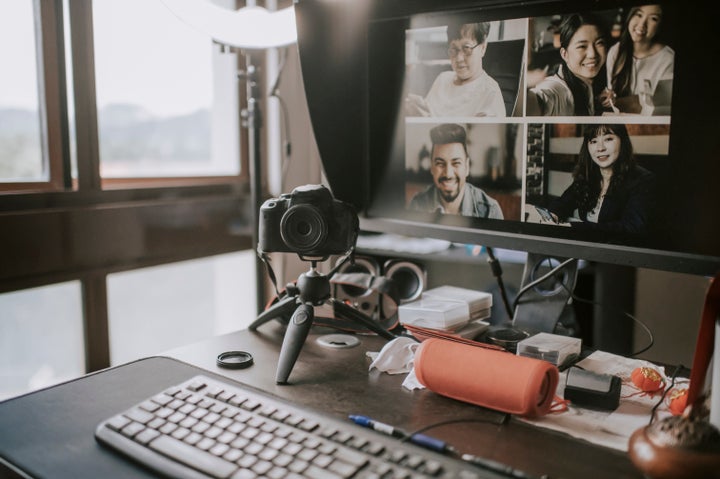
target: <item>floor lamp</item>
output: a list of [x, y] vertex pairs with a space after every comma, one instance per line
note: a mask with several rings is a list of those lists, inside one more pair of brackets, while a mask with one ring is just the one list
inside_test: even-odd
[[[255, 0], [246, 0], [246, 6], [237, 10], [227, 9], [212, 3], [208, 0], [161, 0], [169, 10], [185, 23], [207, 35], [215, 42], [225, 47], [240, 49], [246, 59], [246, 66], [244, 74], [247, 90], [247, 107], [243, 113], [243, 122], [248, 130], [250, 161], [251, 201], [253, 209], [253, 245], [258, 245], [258, 214], [262, 201], [262, 173], [261, 131], [263, 120], [261, 109], [261, 92], [258, 80], [258, 56], [269, 49], [293, 45], [297, 40], [294, 8], [290, 7], [275, 11], [271, 11], [257, 6]], [[258, 312], [263, 311], [265, 302], [263, 285], [265, 280], [262, 262], [256, 258], [256, 278], [257, 290], [256, 299]]]

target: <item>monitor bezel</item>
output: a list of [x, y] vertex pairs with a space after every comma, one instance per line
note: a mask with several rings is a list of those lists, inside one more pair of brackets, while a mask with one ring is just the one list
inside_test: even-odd
[[[303, 0], [296, 4], [301, 62], [311, 116], [328, 182], [336, 197], [354, 204], [359, 212], [361, 228], [365, 230], [444, 239], [455, 242], [477, 244], [565, 257], [576, 257], [591, 261], [704, 275], [715, 275], [720, 269], [720, 256], [693, 253], [553, 237], [495, 228], [483, 228], [482, 223], [462, 222], [458, 224], [438, 223], [379, 215], [368, 209], [373, 196], [368, 142], [373, 127], [368, 116], [368, 25], [372, 22], [400, 18], [417, 13], [427, 14], [486, 9], [492, 18], [514, 18], [521, 12], [525, 16], [539, 16], [551, 11], [559, 13], [585, 9], [597, 10], [645, 2], [591, 1], [476, 1], [452, 0], [445, 2], [422, 0], [411, 2], [380, 0], [356, 3], [339, 1]], [[674, 114], [688, 121], [672, 121], [671, 135], [684, 135], [693, 130], [711, 134], [713, 124], [704, 120], [718, 121], [711, 111], [720, 103], [711, 97], [693, 117], [689, 107], [674, 107], [692, 96], [680, 90], [673, 103]], [[720, 150], [716, 140], [706, 140], [698, 145], [699, 152], [708, 156]], [[677, 67], [682, 74], [698, 64], [699, 60], [693, 56]], [[329, 65], [322, 58], [323, 53], [336, 60]], [[339, 111], [344, 114], [342, 125], [338, 124]], [[328, 82], [338, 84], [340, 88], [328, 88]], [[698, 87], [710, 86], [712, 82], [707, 81]], [[323, 79], [317, 79], [320, 69]]]

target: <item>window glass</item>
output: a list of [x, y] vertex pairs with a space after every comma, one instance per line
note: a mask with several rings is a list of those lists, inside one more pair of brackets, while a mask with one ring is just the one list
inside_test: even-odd
[[255, 308], [247, 305], [255, 305], [255, 255], [252, 250], [108, 275], [108, 301], [111, 361], [113, 365], [156, 354], [219, 334], [245, 328], [256, 318]]
[[38, 288], [0, 294], [0, 381], [0, 399], [40, 388], [85, 374], [84, 334], [81, 298], [81, 288], [79, 282], [69, 282]]
[[35, 38], [33, 4], [33, 0], [0, 1], [0, 63], [3, 67], [0, 76], [0, 182], [47, 181], [47, 173], [43, 159], [39, 110], [36, 42]]
[[102, 178], [204, 176], [233, 175], [239, 174], [239, 123], [237, 109], [237, 64], [235, 55], [221, 52], [208, 36], [183, 23], [159, 0], [103, 0], [93, 2], [94, 42], [101, 173]]

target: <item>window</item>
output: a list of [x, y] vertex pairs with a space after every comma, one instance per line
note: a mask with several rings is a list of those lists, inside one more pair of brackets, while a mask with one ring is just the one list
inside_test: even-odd
[[47, 181], [47, 166], [43, 159], [41, 136], [41, 121], [39, 108], [37, 63], [33, 2], [29, 0], [19, 0], [0, 3], [0, 64], [5, 65], [0, 81], [0, 182], [8, 182]]
[[[159, 0], [18, 0], [0, 3], [0, 58], [3, 68], [0, 86], [0, 245], [4, 254], [0, 275], [0, 394], [13, 394], [109, 366], [113, 361], [155, 353], [179, 344], [156, 342], [139, 351], [115, 341], [123, 337], [121, 322], [131, 324], [136, 299], [147, 295], [146, 312], [159, 304], [143, 282], [167, 270], [170, 277], [158, 283], [178, 286], [165, 292], [179, 305], [187, 288], [194, 292], [190, 306], [202, 305], [213, 318], [257, 314], [257, 292], [236, 282], [241, 279], [255, 285], [257, 260], [252, 253], [255, 199], [245, 166], [248, 135], [241, 130], [239, 105], [244, 102], [245, 85], [238, 83], [237, 69], [244, 63], [239, 52], [221, 52], [219, 47], [175, 18]], [[186, 343], [227, 329], [230, 324], [213, 320], [194, 330], [196, 317], [186, 314], [181, 331], [194, 334], [175, 338]], [[232, 297], [244, 303], [218, 302], [218, 291], [230, 286], [247, 292]], [[22, 112], [27, 121], [6, 120], [8, 112]], [[218, 275], [227, 273], [231, 279], [220, 280]], [[244, 326], [240, 318], [233, 328]]]
[[93, 3], [94, 45], [101, 176], [105, 178], [238, 175], [239, 171], [237, 96], [237, 63], [235, 54], [222, 53], [209, 37], [183, 23], [158, 0], [125, 0], [121, 1], [97, 1]]
[[253, 270], [255, 258], [254, 251], [248, 251], [113, 274], [108, 277], [108, 296], [111, 364], [118, 364], [155, 354], [215, 335], [222, 334], [247, 327], [255, 318], [254, 311], [246, 306], [254, 302], [256, 285]]
[[0, 318], [0, 399], [28, 391], [41, 388], [57, 382], [79, 376], [85, 372], [85, 356], [83, 342], [83, 332], [80, 282], [69, 282], [0, 295], [0, 310], [2, 314]]

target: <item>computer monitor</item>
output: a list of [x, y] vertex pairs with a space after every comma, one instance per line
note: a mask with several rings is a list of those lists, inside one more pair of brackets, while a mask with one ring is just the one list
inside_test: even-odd
[[[564, 20], [579, 12], [587, 26], [598, 20], [605, 28], [585, 28], [584, 49], [609, 51], [619, 40], [628, 16], [640, 2], [605, 0], [544, 1], [494, 0], [300, 0], [296, 5], [301, 65], [310, 114], [325, 173], [335, 196], [358, 207], [362, 229], [436, 238], [598, 262], [707, 275], [720, 271], [720, 101], [713, 59], [720, 58], [718, 42], [698, 40], [714, 31], [712, 16], [673, 2], [664, 3], [659, 28], [665, 48], [661, 55], [675, 57], [672, 68], [641, 79], [632, 104], [623, 107], [617, 87], [612, 106], [596, 104], [581, 110], [561, 108], [568, 98], [552, 94], [564, 89], [555, 76], [567, 75], [562, 65], [586, 61], [560, 46]], [[449, 191], [458, 178], [473, 186], [472, 193], [477, 201], [457, 214], [448, 213], [454, 206], [440, 200], [443, 187], [433, 181], [435, 154], [430, 131], [442, 124], [454, 124], [464, 131], [468, 162], [445, 183]], [[590, 143], [613, 134], [619, 144], [626, 131], [633, 149], [635, 166], [624, 169], [626, 191], [616, 185], [610, 192], [600, 191], [588, 150]], [[487, 79], [463, 100], [451, 99], [471, 56], [482, 59]], [[594, 97], [602, 95], [601, 83], [607, 86], [607, 65], [602, 59], [585, 66], [596, 74], [580, 71], [576, 76], [595, 79]], [[475, 110], [468, 110], [483, 89], [492, 91], [496, 98]], [[474, 32], [454, 26], [475, 23], [487, 24]], [[576, 166], [584, 154], [589, 160], [584, 173]], [[542, 220], [548, 208], [560, 224]], [[607, 209], [624, 209], [627, 214], [602, 212], [603, 202]], [[582, 134], [591, 127], [594, 133], [587, 140]], [[627, 193], [638, 186], [641, 196]], [[586, 178], [585, 186], [570, 186]], [[635, 59], [635, 67], [649, 59]], [[596, 44], [602, 35], [605, 46]]]

